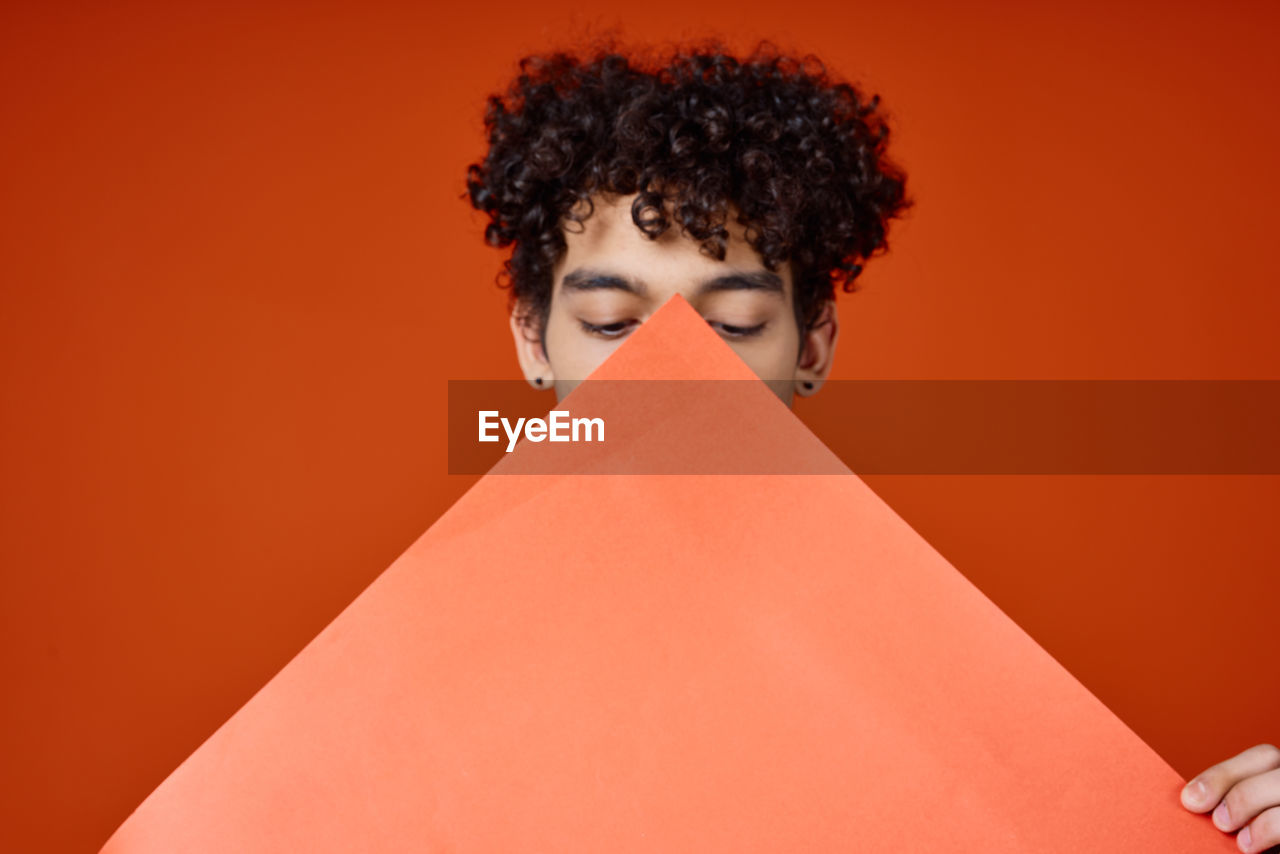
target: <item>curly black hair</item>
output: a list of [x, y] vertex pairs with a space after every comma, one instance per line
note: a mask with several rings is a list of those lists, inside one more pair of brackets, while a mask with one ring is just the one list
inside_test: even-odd
[[888, 222], [912, 204], [905, 194], [905, 174], [885, 156], [889, 132], [876, 95], [867, 99], [854, 85], [834, 80], [821, 61], [812, 56], [789, 58], [765, 41], [746, 59], [735, 58], [718, 45], [673, 50], [667, 58], [647, 63], [606, 46], [587, 59], [563, 52], [525, 57], [506, 93], [489, 96], [485, 120], [489, 148], [483, 161], [469, 165], [467, 184], [471, 205], [488, 215], [485, 242], [496, 247], [515, 246], [498, 280], [511, 289], [512, 305], [541, 333], [549, 309], [554, 267], [565, 251], [564, 223], [584, 221], [592, 212], [592, 194], [638, 195], [632, 207], [633, 222], [652, 239], [675, 223], [711, 257], [724, 259], [730, 205], [768, 270], [789, 261], [793, 276], [796, 320], [802, 331], [811, 328], [838, 285], [851, 292], [864, 260], [885, 248]]

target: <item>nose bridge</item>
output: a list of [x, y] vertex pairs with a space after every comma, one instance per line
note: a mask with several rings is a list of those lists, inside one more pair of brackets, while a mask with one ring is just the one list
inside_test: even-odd
[[645, 321], [673, 297], [678, 295], [693, 306], [696, 301], [694, 295], [694, 281], [691, 277], [674, 272], [664, 275], [660, 272], [651, 278], [649, 285], [649, 297]]
[[[634, 258], [640, 267], [635, 271], [637, 278], [645, 282], [654, 308], [678, 294], [693, 305], [697, 306], [703, 284], [738, 267], [753, 268], [755, 264], [735, 264], [727, 253], [725, 260], [720, 260], [701, 250], [701, 243], [686, 235], [669, 236], [671, 231], [679, 231], [674, 225], [669, 232], [656, 241], [640, 236], [647, 246]], [[738, 262], [754, 260], [739, 258]]]
[[639, 260], [639, 269], [634, 271], [636, 278], [644, 283], [645, 287], [647, 309], [646, 316], [650, 315], [674, 296], [679, 295], [689, 302], [694, 304], [699, 284], [707, 275], [705, 266], [701, 262], [705, 259], [698, 254], [696, 246], [691, 246], [692, 256], [685, 247], [672, 244], [661, 246], [654, 242]]

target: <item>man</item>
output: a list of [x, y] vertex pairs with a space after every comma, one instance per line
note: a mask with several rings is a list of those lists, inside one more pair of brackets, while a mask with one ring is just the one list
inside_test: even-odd
[[590, 373], [628, 333], [672, 294], [680, 292], [783, 397], [815, 392], [830, 369], [837, 328], [833, 298], [836, 284], [851, 288], [862, 260], [884, 246], [887, 222], [906, 207], [903, 176], [883, 154], [888, 131], [875, 106], [852, 87], [830, 81], [815, 60], [797, 61], [768, 52], [741, 63], [721, 51], [683, 54], [656, 72], [637, 68], [621, 55], [604, 52], [589, 64], [563, 54], [527, 59], [506, 97], [492, 96], [486, 118], [491, 145], [485, 161], [468, 169], [471, 202], [490, 216], [485, 238], [495, 246], [515, 245], [505, 271], [512, 290], [512, 323], [523, 370], [532, 383], [559, 390]]
[[[493, 246], [514, 248], [503, 273], [511, 289], [511, 326], [522, 371], [531, 384], [565, 395], [671, 296], [681, 294], [784, 401], [817, 392], [830, 372], [839, 329], [834, 297], [837, 285], [851, 291], [863, 261], [886, 248], [887, 225], [909, 206], [903, 173], [884, 154], [889, 130], [874, 98], [832, 78], [818, 60], [788, 58], [765, 46], [741, 61], [717, 47], [677, 53], [661, 64], [643, 64], [606, 48], [587, 60], [563, 54], [527, 58], [507, 92], [490, 98], [486, 121], [490, 150], [467, 174], [471, 203], [490, 217], [485, 238]], [[1280, 750], [1264, 743], [1214, 766], [1187, 783], [1181, 801], [1192, 812], [1212, 812], [1216, 827], [1236, 834], [1240, 850], [1253, 853], [1280, 843]]]

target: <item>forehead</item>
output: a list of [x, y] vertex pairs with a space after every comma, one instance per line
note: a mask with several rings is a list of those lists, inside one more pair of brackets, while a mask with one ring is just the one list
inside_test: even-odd
[[[739, 270], [766, 270], [762, 257], [746, 241], [745, 227], [735, 221], [732, 208], [724, 226], [729, 234], [724, 262], [701, 251], [699, 242], [683, 234], [675, 223], [656, 239], [651, 239], [634, 224], [630, 208], [637, 196], [596, 195], [592, 197], [594, 209], [580, 227], [570, 222], [564, 229], [566, 252], [555, 270], [558, 277], [572, 266], [608, 260], [610, 267], [648, 276], [706, 277], [722, 274], [727, 266]], [[785, 277], [785, 268], [777, 272]], [[577, 211], [586, 213], [583, 205]]]

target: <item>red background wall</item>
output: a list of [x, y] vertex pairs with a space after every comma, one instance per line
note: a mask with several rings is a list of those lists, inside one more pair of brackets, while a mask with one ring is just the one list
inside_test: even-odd
[[[445, 474], [445, 380], [517, 376], [491, 251], [462, 195], [465, 166], [481, 154], [483, 96], [505, 83], [518, 56], [612, 26], [636, 41], [720, 34], [743, 46], [762, 36], [823, 57], [834, 69], [883, 95], [918, 206], [843, 305], [837, 378], [1280, 378], [1275, 199], [1280, 196], [1278, 8], [1270, 3], [1048, 3], [650, 2], [603, 14], [560, 0], [430, 10], [426, 3], [6, 3], [0, 13], [0, 86], [3, 90], [0, 350], [3, 354], [0, 538], [3, 577], [0, 850], [94, 851], [134, 806], [474, 482]], [[867, 480], [909, 521], [1185, 776], [1257, 742], [1280, 739], [1280, 645], [1275, 636], [1278, 477], [878, 477]]]

